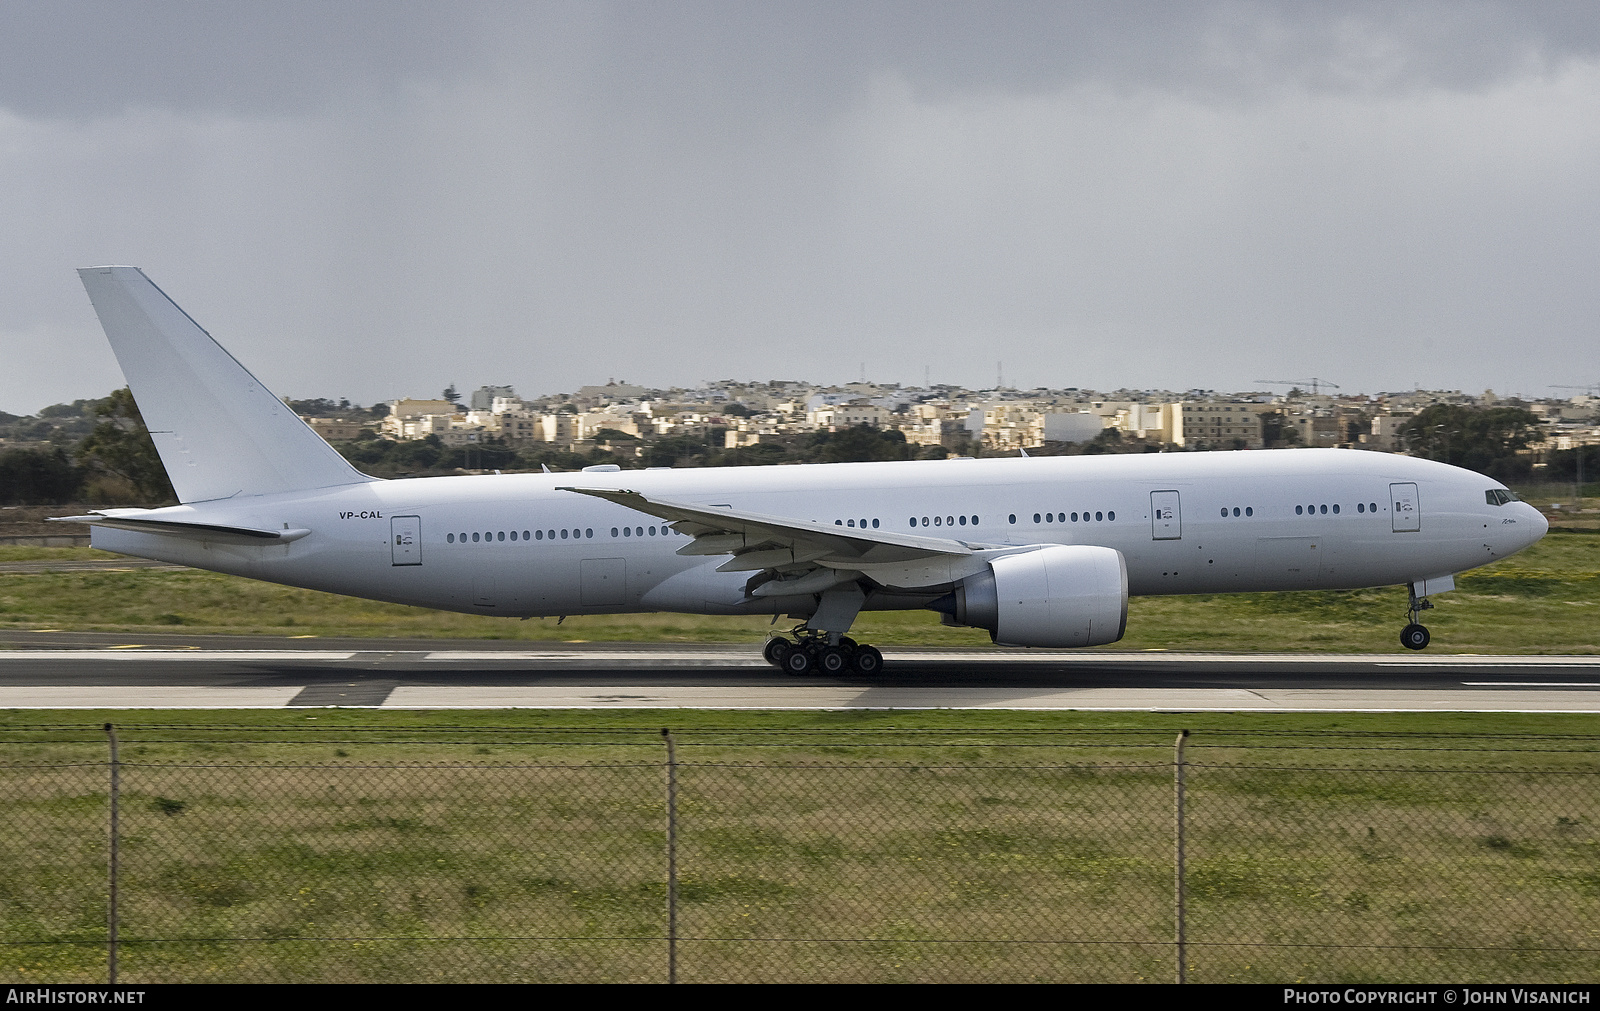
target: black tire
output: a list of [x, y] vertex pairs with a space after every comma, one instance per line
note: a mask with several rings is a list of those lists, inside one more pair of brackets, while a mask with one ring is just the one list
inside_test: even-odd
[[1416, 651], [1426, 648], [1432, 639], [1426, 627], [1417, 623], [1407, 624], [1400, 634], [1400, 642], [1405, 648]]
[[803, 675], [809, 673], [813, 667], [813, 662], [809, 652], [802, 648], [791, 648], [782, 659], [782, 669], [787, 673], [793, 675]]
[[875, 674], [881, 671], [884, 662], [881, 652], [877, 649], [869, 645], [862, 645], [857, 648], [854, 657], [854, 668], [857, 673], [868, 675]]
[[847, 635], [840, 638], [840, 645], [849, 650], [853, 650], [858, 647], [858, 643]]
[[831, 646], [822, 649], [817, 658], [817, 667], [825, 674], [835, 675], [845, 672], [851, 665], [851, 659], [849, 653], [841, 647]]
[[764, 646], [763, 653], [766, 662], [776, 667], [782, 668], [784, 656], [794, 648], [787, 640], [779, 638], [770, 638]]

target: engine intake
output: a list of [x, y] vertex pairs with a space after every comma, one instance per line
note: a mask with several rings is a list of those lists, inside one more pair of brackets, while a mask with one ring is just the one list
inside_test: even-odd
[[1125, 557], [1117, 550], [1101, 546], [1051, 545], [994, 558], [988, 571], [965, 579], [953, 592], [954, 623], [988, 629], [994, 642], [1003, 645], [1046, 647], [1084, 647], [1115, 642], [1124, 635], [1127, 615], [1128, 585]]

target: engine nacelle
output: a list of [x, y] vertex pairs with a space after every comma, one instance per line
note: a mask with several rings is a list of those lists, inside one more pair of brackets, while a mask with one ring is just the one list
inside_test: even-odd
[[1103, 546], [1051, 545], [992, 559], [989, 571], [965, 579], [954, 594], [956, 623], [988, 629], [997, 644], [1045, 647], [1084, 647], [1115, 642], [1124, 635], [1127, 615], [1128, 584], [1125, 560], [1120, 552]]

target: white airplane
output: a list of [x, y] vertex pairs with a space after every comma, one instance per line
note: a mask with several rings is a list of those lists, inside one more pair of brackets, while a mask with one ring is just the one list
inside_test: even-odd
[[79, 271], [182, 505], [155, 509], [104, 509], [86, 517], [97, 548], [295, 586], [432, 608], [513, 617], [661, 611], [789, 616], [803, 620], [790, 638], [771, 638], [766, 659], [790, 673], [879, 670], [881, 652], [846, 636], [861, 610], [932, 609], [948, 624], [985, 628], [999, 645], [1078, 648], [1116, 642], [1124, 633], [1129, 595], [1340, 589], [1406, 584], [1411, 595], [1402, 645], [1421, 650], [1431, 637], [1417, 619], [1433, 594], [1454, 588], [1453, 574], [1505, 557], [1538, 541], [1549, 529], [1544, 517], [1493, 479], [1432, 461], [1338, 449], [958, 460], [622, 472], [610, 465], [578, 472], [380, 480], [358, 473], [135, 267], [104, 266]]

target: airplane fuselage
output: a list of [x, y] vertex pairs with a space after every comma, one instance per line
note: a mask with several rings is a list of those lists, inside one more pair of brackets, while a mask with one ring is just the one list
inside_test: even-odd
[[[1458, 573], [1502, 558], [1538, 540], [1548, 528], [1543, 516], [1522, 502], [1491, 502], [1498, 481], [1431, 461], [1347, 449], [991, 459], [710, 469], [466, 476], [385, 481], [189, 504], [146, 514], [198, 522], [310, 532], [288, 543], [238, 544], [96, 527], [96, 547], [291, 585], [433, 608], [516, 617], [642, 611], [709, 613], [807, 613], [815, 599], [748, 594], [749, 572], [716, 570], [724, 558], [677, 553], [692, 541], [657, 517], [562, 488], [630, 489], [662, 499], [869, 530], [955, 540], [987, 552], [1028, 544], [1097, 545], [1123, 554], [1129, 595], [1353, 588], [1408, 583]], [[924, 575], [912, 586], [898, 589], [891, 573], [867, 594], [867, 609], [922, 607], [965, 573], [952, 570], [946, 582]]]

